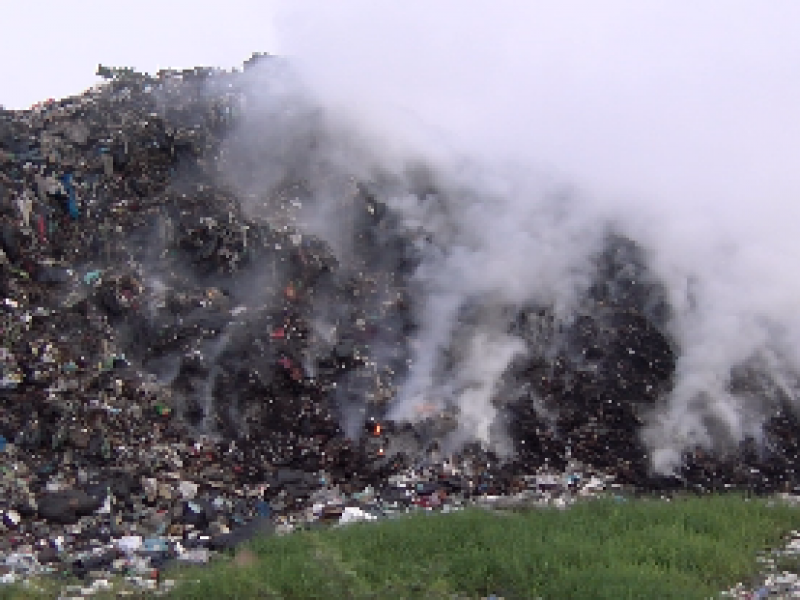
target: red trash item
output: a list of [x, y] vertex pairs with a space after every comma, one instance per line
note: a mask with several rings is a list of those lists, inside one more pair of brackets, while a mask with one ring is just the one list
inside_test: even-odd
[[46, 241], [46, 236], [45, 223], [44, 216], [40, 214], [37, 218], [37, 230], [41, 241]]

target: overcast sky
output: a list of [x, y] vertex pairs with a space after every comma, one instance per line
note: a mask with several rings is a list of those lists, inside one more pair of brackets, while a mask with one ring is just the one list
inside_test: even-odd
[[77, 93], [99, 81], [95, 74], [98, 63], [113, 66], [130, 66], [142, 71], [154, 72], [161, 68], [184, 68], [199, 66], [237, 67], [255, 51], [274, 51], [275, 39], [270, 0], [161, 0], [135, 0], [131, 2], [110, 2], [99, 0], [84, 0], [25, 2], [3, 0], [0, 4], [0, 21], [3, 25], [0, 37], [0, 104], [10, 108], [25, 108], [38, 101], [52, 97], [57, 98]]

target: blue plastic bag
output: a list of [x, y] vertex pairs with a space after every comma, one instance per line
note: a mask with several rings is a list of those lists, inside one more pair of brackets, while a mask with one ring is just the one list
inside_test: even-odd
[[67, 195], [67, 210], [71, 218], [76, 219], [79, 217], [79, 212], [77, 206], [77, 202], [75, 193], [75, 189], [72, 183], [72, 174], [69, 173], [62, 175], [61, 180]]
[[256, 508], [258, 516], [265, 517], [271, 517], [271, 508], [269, 504], [262, 500], [256, 503]]

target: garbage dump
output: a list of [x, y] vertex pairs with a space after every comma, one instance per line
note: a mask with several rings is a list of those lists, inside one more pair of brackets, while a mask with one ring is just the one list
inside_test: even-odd
[[276, 535], [299, 528], [370, 521], [416, 510], [451, 511], [472, 503], [492, 507], [567, 505], [607, 490], [615, 494], [739, 488], [759, 493], [791, 492], [797, 483], [798, 424], [786, 398], [752, 373], [740, 372], [732, 384], [769, 397], [776, 407], [760, 444], [750, 438], [724, 452], [690, 451], [674, 476], [653, 474], [639, 431], [643, 416], [669, 390], [676, 366], [676, 347], [667, 330], [670, 306], [636, 242], [611, 231], [593, 260], [593, 279], [570, 316], [538, 302], [499, 305], [484, 297], [461, 306], [441, 373], [444, 378], [467, 359], [470, 329], [487, 318], [499, 320], [520, 346], [491, 393], [492, 427], [503, 426], [507, 443], [502, 449], [473, 440], [452, 441], [460, 419], [458, 406], [432, 400], [412, 419], [392, 419], [392, 409], [418, 355], [421, 254], [432, 242], [399, 215], [387, 198], [400, 190], [434, 202], [448, 194], [423, 167], [403, 180], [376, 171], [348, 172], [334, 161], [322, 166], [338, 196], [322, 195], [302, 163], [322, 135], [314, 103], [298, 98], [258, 117], [270, 126], [253, 131], [249, 119], [272, 76], [279, 96], [283, 79], [267, 69], [254, 89], [251, 72], [272, 61], [276, 74], [287, 68], [278, 58], [261, 56], [241, 72], [204, 68], [148, 74], [100, 67], [106, 82], [76, 96], [0, 115], [0, 578], [13, 582], [38, 573], [76, 575], [88, 581], [81, 594], [103, 589], [112, 574], [124, 574], [141, 589], [157, 589], [169, 564], [201, 564], [257, 535]]

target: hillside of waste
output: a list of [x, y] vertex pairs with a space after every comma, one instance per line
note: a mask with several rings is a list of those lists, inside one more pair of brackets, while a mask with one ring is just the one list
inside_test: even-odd
[[[333, 135], [314, 102], [286, 91], [286, 66], [276, 57], [255, 56], [240, 72], [201, 68], [148, 75], [122, 69], [99, 69], [106, 81], [79, 96], [43, 103], [23, 111], [0, 110], [0, 513], [0, 552], [7, 560], [0, 575], [11, 577], [44, 570], [85, 575], [106, 569], [143, 574], [177, 559], [204, 562], [211, 552], [232, 547], [255, 534], [305, 523], [365, 519], [410, 506], [441, 509], [492, 496], [533, 504], [608, 488], [641, 492], [746, 490], [757, 493], [791, 492], [797, 483], [798, 422], [784, 393], [754, 368], [733, 373], [732, 388], [763, 399], [772, 410], [762, 440], [746, 439], [716, 453], [699, 448], [688, 453], [675, 475], [653, 473], [639, 431], [644, 416], [671, 387], [677, 349], [667, 330], [671, 306], [636, 242], [610, 230], [592, 261], [592, 280], [569, 316], [545, 304], [496, 302], [491, 296], [472, 298], [460, 306], [450, 345], [440, 350], [438, 373], [444, 379], [470, 363], [468, 339], [483, 322], [499, 323], [524, 346], [503, 370], [492, 392], [493, 424], [506, 442], [497, 447], [470, 438], [451, 444], [462, 414], [446, 401], [419, 406], [414, 419], [392, 419], [392, 410], [418, 355], [421, 285], [417, 275], [433, 242], [396, 210], [389, 197], [401, 196], [447, 205], [448, 191], [426, 165], [411, 165], [402, 176], [323, 163], [313, 152]], [[253, 120], [263, 93], [290, 97], [289, 110], [263, 111]], [[315, 219], [336, 221], [335, 236], [325, 236]], [[332, 182], [321, 194], [319, 179]]]

